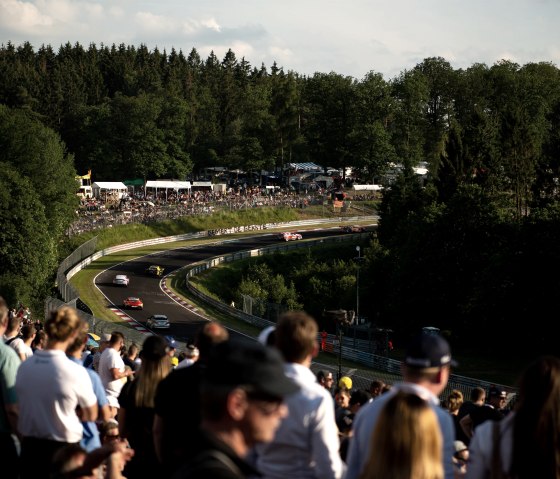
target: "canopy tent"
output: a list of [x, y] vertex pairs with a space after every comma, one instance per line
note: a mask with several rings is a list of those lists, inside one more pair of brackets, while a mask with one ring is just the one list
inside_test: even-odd
[[98, 198], [104, 195], [106, 199], [108, 195], [116, 194], [119, 199], [123, 197], [127, 193], [128, 189], [124, 183], [120, 182], [95, 182], [92, 186], [92, 190], [94, 197]]
[[312, 162], [308, 162], [304, 163], [287, 163], [286, 168], [294, 170], [315, 171], [323, 171], [323, 167], [320, 166]]
[[134, 179], [127, 179], [123, 181], [124, 184], [128, 186], [144, 186], [144, 180], [141, 178], [138, 178]]
[[361, 190], [370, 191], [378, 191], [384, 188], [380, 185], [374, 184], [373, 185], [367, 184], [360, 185], [355, 183], [352, 187], [353, 190], [357, 191]]
[[192, 188], [196, 188], [200, 189], [201, 188], [205, 188], [212, 189], [212, 183], [209, 181], [193, 181], [192, 184]]
[[166, 189], [172, 189], [176, 190], [187, 189], [191, 189], [191, 184], [189, 181], [169, 180], [150, 180], [145, 183], [145, 188]]
[[171, 180], [151, 180], [146, 182], [145, 187], [145, 191], [149, 188], [154, 188], [157, 194], [158, 189], [164, 189], [166, 198], [167, 200], [168, 190], [171, 189], [178, 192], [180, 190], [191, 190], [191, 182], [187, 181]]

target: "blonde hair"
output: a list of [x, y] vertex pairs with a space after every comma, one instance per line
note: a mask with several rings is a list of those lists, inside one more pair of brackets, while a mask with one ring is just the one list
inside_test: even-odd
[[359, 479], [387, 478], [396, 479], [443, 479], [444, 475], [442, 452], [442, 438], [439, 424], [436, 414], [427, 402], [414, 394], [402, 392], [398, 392], [388, 401], [381, 411], [375, 428], [372, 434], [371, 449], [370, 457]]
[[458, 412], [460, 408], [464, 401], [463, 395], [461, 391], [455, 389], [450, 392], [447, 398], [446, 404], [446, 408], [452, 413]]
[[67, 306], [63, 306], [52, 312], [45, 324], [45, 330], [50, 341], [63, 342], [69, 339], [78, 329], [83, 328], [83, 322], [79, 317], [76, 310], [74, 308]]

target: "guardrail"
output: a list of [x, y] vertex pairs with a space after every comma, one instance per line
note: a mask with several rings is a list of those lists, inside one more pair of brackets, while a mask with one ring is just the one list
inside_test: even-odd
[[[349, 242], [366, 235], [361, 234], [350, 234], [334, 237], [285, 243], [266, 247], [222, 255], [188, 266], [185, 277], [186, 287], [193, 295], [221, 312], [263, 329], [275, 324], [269, 320], [248, 314], [236, 308], [230, 306], [207, 295], [196, 288], [189, 279], [202, 272], [221, 264], [253, 257], [296, 249], [310, 247], [333, 242]], [[339, 349], [337, 336], [328, 334], [326, 343], [327, 349], [347, 360], [400, 377], [401, 373], [401, 361], [396, 360], [354, 347], [350, 344], [363, 341], [347, 337], [342, 337], [342, 348]], [[462, 390], [467, 397], [473, 387], [481, 387], [487, 390], [492, 386], [496, 385], [511, 393], [516, 392], [514, 388], [507, 386], [467, 377], [451, 373], [444, 395], [454, 389]], [[321, 341], [320, 334], [316, 340]]]

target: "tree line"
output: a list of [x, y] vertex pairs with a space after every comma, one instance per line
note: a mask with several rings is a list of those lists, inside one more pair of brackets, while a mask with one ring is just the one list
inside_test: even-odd
[[[311, 161], [334, 168], [355, 167], [363, 181], [378, 182], [392, 162], [404, 165], [404, 173], [384, 192], [378, 238], [368, 250], [362, 297], [372, 299], [364, 311], [387, 324], [411, 321], [428, 312], [441, 326], [467, 335], [484, 329], [493, 340], [512, 330], [540, 345], [548, 344], [555, 323], [543, 327], [547, 307], [556, 307], [553, 300], [560, 285], [553, 271], [557, 267], [558, 191], [560, 160], [560, 74], [552, 63], [519, 64], [503, 60], [493, 65], [475, 64], [466, 69], [454, 69], [444, 58], [431, 57], [389, 80], [372, 70], [360, 80], [333, 72], [305, 76], [278, 66], [252, 66], [229, 50], [221, 61], [212, 53], [203, 60], [194, 47], [190, 52], [149, 50], [145, 46], [64, 44], [56, 50], [45, 44], [35, 51], [28, 42], [18, 46], [8, 43], [0, 47], [0, 213], [3, 226], [0, 238], [0, 288], [29, 297], [42, 295], [54, 268], [61, 234], [72, 218], [76, 174], [92, 169], [95, 180], [178, 178], [198, 174], [210, 166], [259, 171], [285, 167], [286, 163]], [[420, 185], [411, 168], [422, 160], [428, 163], [429, 177]], [[516, 318], [540, 333], [517, 332]]]

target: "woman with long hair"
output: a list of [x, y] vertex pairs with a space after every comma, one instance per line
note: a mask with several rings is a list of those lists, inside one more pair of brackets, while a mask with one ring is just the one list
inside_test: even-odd
[[381, 412], [372, 436], [371, 448], [376, 451], [375, 458], [369, 459], [359, 479], [444, 479], [444, 473], [442, 451], [442, 438], [437, 417], [431, 406], [421, 398], [412, 393], [399, 391], [387, 403]]
[[527, 367], [518, 380], [519, 391], [517, 400], [513, 411], [500, 421], [488, 421], [478, 426], [471, 442], [469, 462], [466, 479], [490, 478], [541, 479], [560, 479], [560, 358], [552, 356], [542, 356]]
[[135, 455], [126, 467], [125, 476], [129, 479], [149, 477], [157, 477], [161, 470], [155, 454], [152, 431], [154, 416], [154, 400], [158, 383], [168, 375], [171, 369], [167, 343], [162, 337], [154, 335], [147, 337], [140, 352], [141, 364], [134, 380], [125, 384], [119, 396], [119, 407], [118, 419], [120, 435], [128, 440], [131, 446], [135, 451]]

